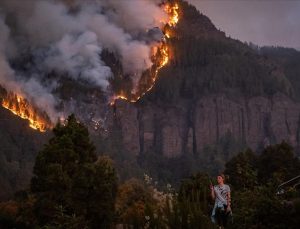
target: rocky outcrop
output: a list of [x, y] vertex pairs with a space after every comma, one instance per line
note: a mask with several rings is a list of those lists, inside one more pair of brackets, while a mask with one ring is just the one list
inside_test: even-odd
[[299, 128], [300, 104], [293, 101], [288, 97], [282, 94], [277, 94], [270, 98], [262, 97], [254, 97], [249, 99], [241, 98], [230, 99], [224, 95], [216, 95], [203, 97], [190, 106], [188, 103], [180, 102], [173, 106], [165, 107], [152, 103], [132, 104], [125, 101], [120, 101], [115, 104], [115, 114], [120, 123], [123, 139], [124, 147], [130, 152], [136, 155], [150, 151], [159, 152], [167, 157], [175, 157], [188, 152], [201, 152], [204, 146], [215, 143], [229, 132], [235, 139], [244, 143], [254, 150], [258, 148], [266, 145], [280, 142], [284, 139], [295, 147], [299, 144], [298, 134]]

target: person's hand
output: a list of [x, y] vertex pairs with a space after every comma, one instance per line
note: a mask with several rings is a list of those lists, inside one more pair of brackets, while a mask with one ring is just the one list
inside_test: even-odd
[[213, 191], [213, 186], [214, 185], [210, 184], [210, 190]]
[[226, 210], [227, 212], [231, 212], [231, 207], [229, 205]]

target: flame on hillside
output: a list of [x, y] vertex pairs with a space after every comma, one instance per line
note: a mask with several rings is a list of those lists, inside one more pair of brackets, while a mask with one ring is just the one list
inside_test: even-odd
[[[141, 83], [139, 88], [128, 96], [128, 94], [122, 91], [117, 95], [112, 98], [111, 106], [114, 104], [116, 99], [121, 99], [126, 100], [130, 102], [136, 102], [148, 92], [152, 89], [154, 85], [158, 75], [159, 70], [168, 64], [170, 59], [170, 48], [167, 40], [171, 38], [175, 35], [170, 30], [176, 26], [179, 20], [179, 6], [177, 3], [171, 4], [172, 3], [167, 3], [162, 6], [164, 10], [169, 16], [168, 21], [163, 23], [165, 24], [163, 29], [164, 37], [160, 43], [153, 47], [152, 54], [152, 58], [153, 64], [146, 79]], [[8, 93], [2, 100], [2, 106], [21, 118], [29, 121], [29, 126], [34, 129], [43, 132], [53, 127], [51, 122], [46, 113], [39, 112], [28, 100], [21, 96], [13, 93]]]
[[[169, 30], [168, 32], [166, 25], [163, 30], [165, 36], [163, 40], [158, 45], [153, 48], [153, 57], [154, 61], [153, 62], [152, 73], [150, 78], [147, 82], [148, 84], [143, 88], [136, 91], [138, 92], [132, 93], [129, 97], [122, 91], [117, 95], [113, 96], [110, 104], [113, 105], [117, 99], [121, 99], [126, 100], [133, 103], [138, 101], [142, 97], [149, 91], [153, 88], [158, 75], [159, 70], [168, 64], [170, 57], [169, 46], [168, 48], [167, 40], [171, 38], [171, 34]], [[173, 4], [165, 3], [164, 8], [165, 12], [169, 15], [169, 21], [165, 24], [171, 27], [175, 27], [179, 20], [179, 6], [177, 3]]]
[[52, 127], [52, 125], [49, 119], [46, 114], [39, 113], [28, 101], [21, 96], [17, 95], [13, 93], [8, 93], [6, 97], [2, 99], [2, 106], [21, 118], [29, 121], [29, 126], [32, 128], [41, 132], [45, 132], [48, 129]]
[[173, 4], [175, 5], [166, 4], [164, 9], [166, 13], [169, 13], [167, 14], [171, 16], [170, 17], [168, 23], [171, 27], [177, 26], [175, 25], [178, 23], [179, 19], [179, 15], [178, 10], [179, 12], [179, 7], [177, 3]]

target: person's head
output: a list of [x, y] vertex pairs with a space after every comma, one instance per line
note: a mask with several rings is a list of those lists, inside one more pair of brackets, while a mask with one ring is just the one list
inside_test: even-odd
[[224, 184], [225, 182], [225, 175], [224, 174], [220, 174], [217, 176], [217, 180], [218, 184]]

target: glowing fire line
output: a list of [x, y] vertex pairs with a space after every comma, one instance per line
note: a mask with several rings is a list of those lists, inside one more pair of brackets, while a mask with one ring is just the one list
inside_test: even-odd
[[[26, 99], [21, 96], [9, 93], [6, 98], [2, 98], [2, 106], [21, 118], [29, 121], [29, 126], [32, 128], [41, 132], [45, 132], [47, 129], [52, 128], [51, 122], [47, 120], [37, 113], [34, 108], [30, 105]], [[131, 99], [121, 94], [113, 97], [113, 102], [110, 104], [113, 105], [116, 99], [121, 99], [126, 100], [133, 103], [136, 102], [143, 96], [153, 88], [158, 75], [159, 70], [163, 67], [168, 64], [169, 60], [169, 49], [166, 41], [162, 41], [158, 47], [157, 47], [160, 54], [160, 58], [156, 64], [155, 70], [153, 75], [151, 79], [151, 83], [146, 90], [138, 94], [134, 94], [130, 96], [134, 97]], [[177, 3], [173, 4], [175, 5], [166, 4], [164, 8], [165, 12], [169, 15], [169, 21], [166, 23], [171, 27], [175, 27], [179, 20], [179, 7]], [[166, 40], [172, 38], [168, 31], [164, 31]]]
[[40, 116], [28, 102], [27, 100], [20, 96], [9, 93], [6, 98], [3, 98], [2, 102], [2, 106], [21, 118], [29, 121], [29, 126], [33, 129], [37, 130], [41, 132], [45, 132], [48, 128], [52, 128], [50, 122]]
[[[111, 102], [110, 105], [114, 105], [116, 100], [119, 99], [125, 100], [134, 103], [136, 102], [154, 87], [156, 79], [157, 79], [158, 73], [161, 68], [168, 64], [169, 60], [169, 49], [166, 43], [166, 41], [164, 41], [158, 46], [158, 50], [159, 50], [161, 57], [161, 59], [158, 64], [155, 70], [154, 75], [151, 79], [152, 83], [146, 90], [139, 95], [135, 94], [130, 95], [134, 98], [130, 98], [126, 97], [126, 95], [122, 93], [113, 97]], [[169, 15], [169, 21], [166, 23], [171, 27], [175, 27], [177, 24], [179, 20], [179, 12], [178, 14], [179, 8], [179, 6], [176, 2], [174, 5], [166, 4], [164, 7], [165, 12]], [[167, 32], [169, 31], [164, 31], [166, 40], [171, 38], [171, 35]]]

